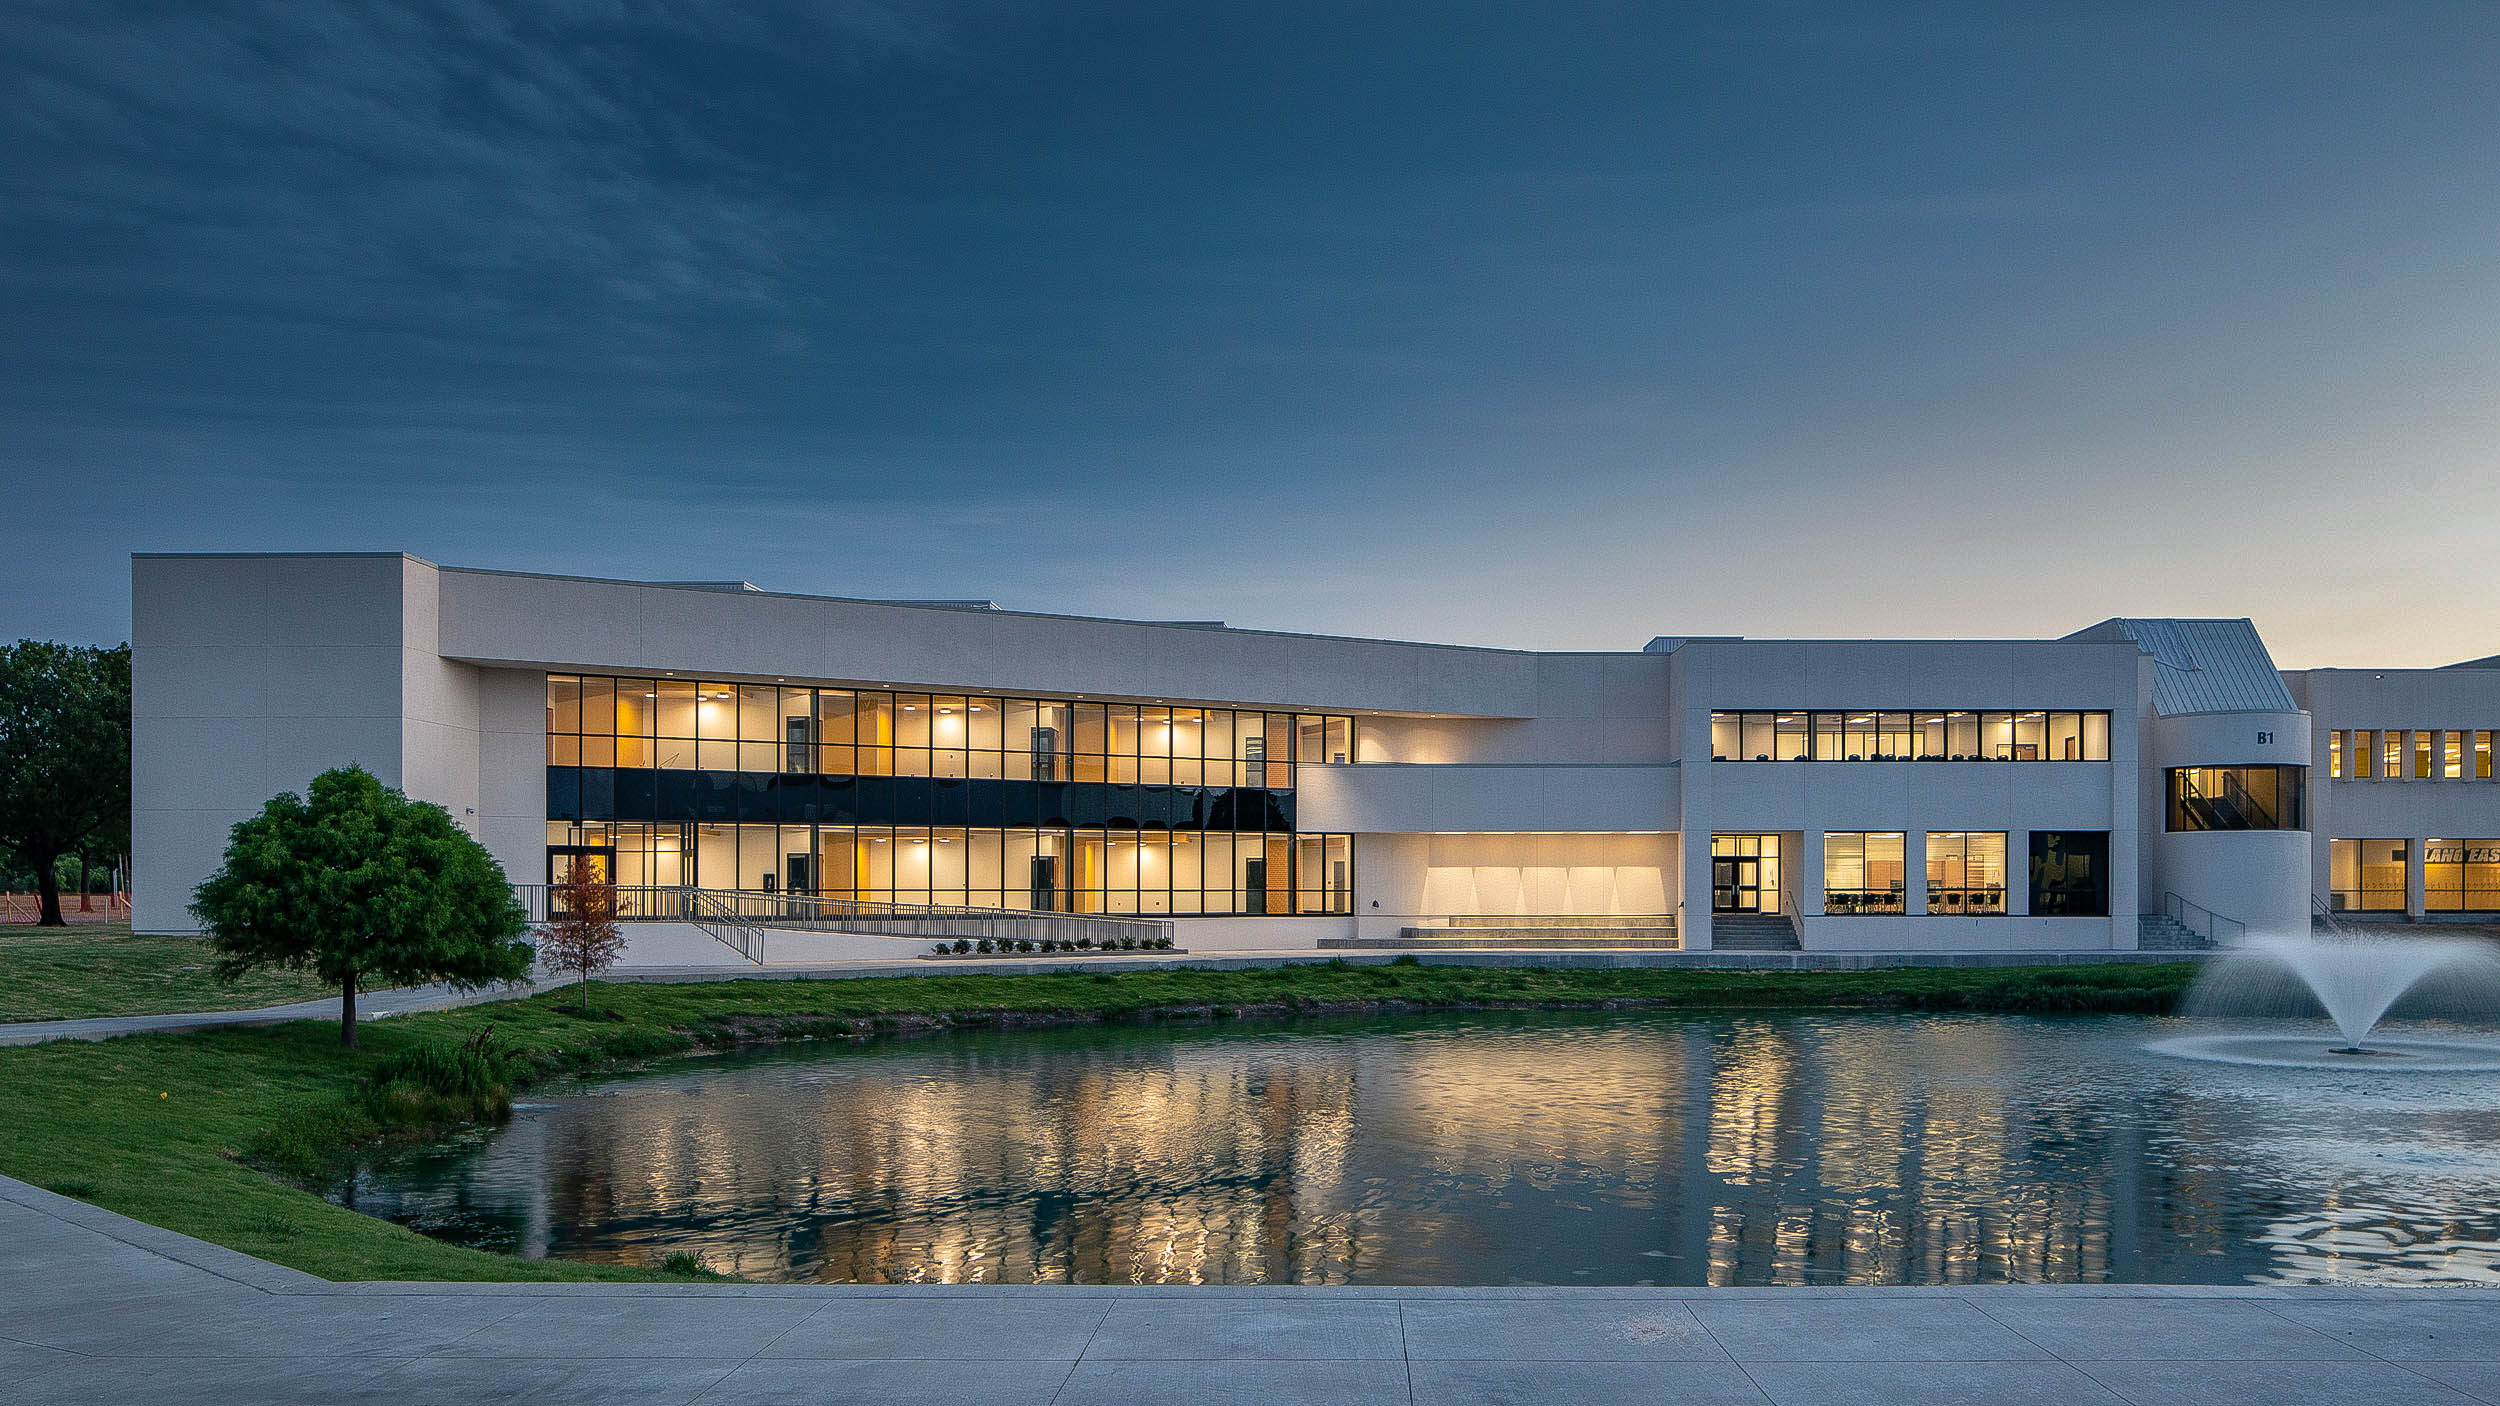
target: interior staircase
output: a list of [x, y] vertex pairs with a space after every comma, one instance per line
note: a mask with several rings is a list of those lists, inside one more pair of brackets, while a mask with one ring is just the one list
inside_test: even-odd
[[1616, 917], [1554, 916], [1463, 916], [1450, 918], [1445, 926], [1408, 926], [1396, 937], [1320, 939], [1318, 947], [1336, 949], [1425, 951], [1454, 949], [1677, 950], [1682, 946], [1672, 915]]
[[1794, 924], [1786, 916], [1752, 913], [1714, 913], [1711, 919], [1711, 946], [1714, 951], [1752, 952], [1777, 952], [1802, 950]]

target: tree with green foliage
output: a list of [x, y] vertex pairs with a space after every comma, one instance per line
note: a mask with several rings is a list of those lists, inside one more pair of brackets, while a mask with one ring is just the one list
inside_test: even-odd
[[525, 914], [499, 864], [439, 806], [411, 800], [352, 764], [316, 776], [304, 797], [282, 792], [259, 815], [234, 825], [222, 867], [196, 888], [191, 910], [206, 929], [218, 976], [230, 979], [265, 965], [308, 970], [341, 991], [341, 1043], [357, 1045], [355, 1002], [358, 988], [440, 982], [465, 990], [526, 977], [533, 961]]
[[62, 926], [57, 865], [62, 856], [92, 852], [99, 842], [128, 832], [131, 799], [130, 651], [127, 645], [101, 649], [24, 639], [0, 649], [0, 841], [33, 872], [40, 901], [39, 924]]

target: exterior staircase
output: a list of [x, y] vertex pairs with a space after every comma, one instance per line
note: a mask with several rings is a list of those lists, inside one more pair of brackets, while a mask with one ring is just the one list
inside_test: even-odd
[[1793, 923], [1787, 916], [1747, 913], [1716, 913], [1711, 918], [1711, 944], [1714, 951], [1739, 952], [1781, 952], [1801, 950], [1801, 943]]
[[1328, 949], [1423, 951], [1464, 949], [1523, 950], [1680, 950], [1681, 944], [1673, 916], [1593, 917], [1567, 916], [1463, 916], [1450, 918], [1447, 926], [1406, 926], [1396, 938], [1322, 938], [1317, 945]]
[[2193, 931], [2175, 919], [2161, 914], [2148, 914], [2139, 916], [2139, 951], [2200, 951], [2213, 949], [2215, 945], [2212, 940]]

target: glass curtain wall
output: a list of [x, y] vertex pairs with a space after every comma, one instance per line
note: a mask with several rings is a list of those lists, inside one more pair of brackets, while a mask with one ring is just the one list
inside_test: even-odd
[[[546, 716], [551, 815], [550, 847], [615, 848], [618, 883], [805, 892], [875, 901], [1140, 914], [1274, 914], [1351, 912], [1351, 837], [1291, 832], [1289, 798], [1298, 765], [1349, 762], [1355, 753], [1350, 716], [686, 680], [549, 675]], [[935, 796], [970, 812], [1005, 807], [1008, 826], [824, 823], [840, 810], [884, 820], [898, 807], [937, 805]], [[1015, 824], [1015, 814], [1057, 809], [1064, 824]], [[1046, 787], [949, 786], [983, 781], [1055, 783]], [[606, 819], [635, 814], [671, 817], [656, 824]], [[759, 812], [781, 823], [748, 823]]]
[[1289, 789], [1295, 765], [1346, 762], [1354, 755], [1352, 718], [1343, 716], [645, 679], [549, 676], [547, 715], [548, 765], [690, 769], [767, 773], [1038, 780]]

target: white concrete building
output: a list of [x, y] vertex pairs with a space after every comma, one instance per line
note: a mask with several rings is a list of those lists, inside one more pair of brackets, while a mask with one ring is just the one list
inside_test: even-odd
[[1509, 927], [1672, 938], [1688, 949], [1801, 946], [1808, 951], [2077, 952], [2308, 926], [2313, 908], [2430, 917], [2500, 909], [2500, 790], [2490, 776], [2500, 668], [2279, 674], [2247, 620], [2116, 620], [2035, 641], [1781, 641], [1664, 637], [1637, 651], [1539, 653], [1021, 613], [978, 602], [887, 602], [775, 594], [738, 583], [644, 583], [447, 568], [399, 555], [145, 555], [134, 559], [134, 921], [144, 931], [189, 931], [188, 893], [217, 864], [228, 826], [327, 767], [353, 761], [456, 816], [525, 885], [583, 858], [630, 886], [1171, 918], [1192, 949], [1284, 948]]

